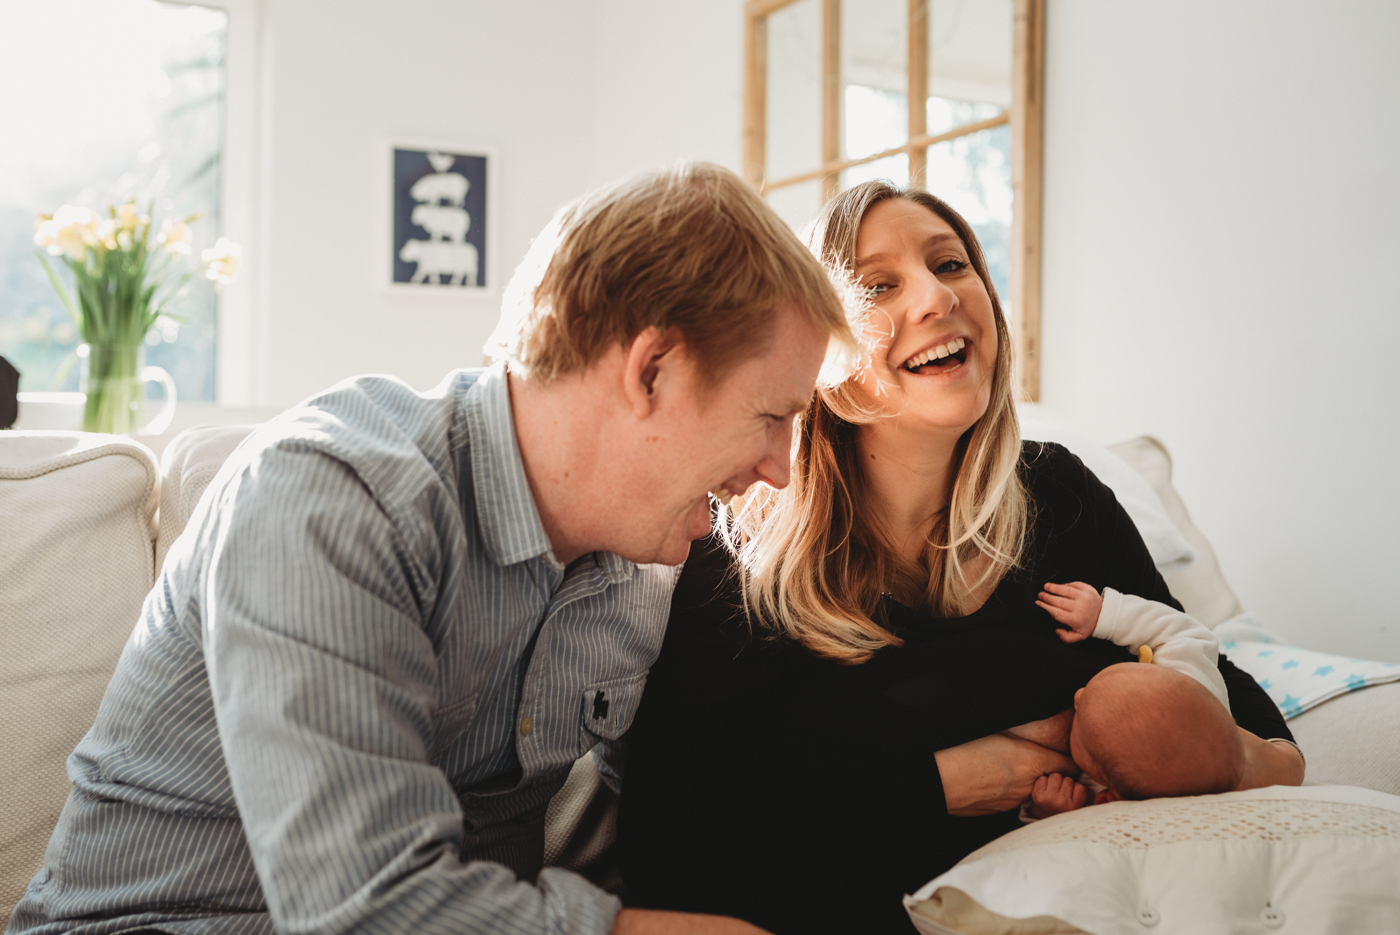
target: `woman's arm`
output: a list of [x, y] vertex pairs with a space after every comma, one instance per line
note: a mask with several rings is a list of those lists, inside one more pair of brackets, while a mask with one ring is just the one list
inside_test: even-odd
[[1245, 748], [1246, 764], [1244, 775], [1237, 789], [1242, 790], [1274, 785], [1302, 785], [1305, 773], [1304, 759], [1298, 749], [1290, 743], [1277, 743], [1257, 736], [1241, 726], [1239, 730]]
[[616, 915], [610, 935], [766, 935], [766, 931], [744, 921], [732, 917], [630, 908], [624, 908]]
[[1079, 771], [1072, 759], [1058, 752], [1028, 741], [1002, 734], [997, 734], [935, 752], [935, 759], [941, 779], [948, 814], [961, 817], [975, 817], [1013, 810], [1029, 799], [1032, 787], [1039, 777], [1053, 773], [1075, 775]]

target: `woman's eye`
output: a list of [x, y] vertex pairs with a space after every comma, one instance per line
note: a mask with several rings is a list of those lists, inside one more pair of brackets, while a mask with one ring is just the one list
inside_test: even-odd
[[939, 275], [957, 272], [967, 269], [969, 266], [969, 262], [959, 259], [950, 259], [944, 261], [934, 268], [934, 272]]
[[867, 286], [867, 290], [873, 295], [877, 296], [893, 288], [892, 284], [880, 282]]

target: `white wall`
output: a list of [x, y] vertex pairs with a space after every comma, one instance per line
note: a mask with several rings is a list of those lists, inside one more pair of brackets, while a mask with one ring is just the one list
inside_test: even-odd
[[599, 0], [594, 4], [597, 27], [594, 40], [595, 73], [592, 148], [594, 182], [604, 182], [637, 170], [667, 165], [683, 158], [713, 161], [739, 172], [741, 159], [743, 0]]
[[414, 4], [339, 3], [328, 0], [268, 0], [265, 5], [264, 205], [261, 285], [266, 304], [266, 380], [254, 403], [283, 407], [346, 376], [367, 372], [390, 372], [421, 388], [433, 385], [452, 368], [480, 364], [482, 343], [497, 319], [498, 301], [395, 296], [379, 290], [388, 249], [379, 211], [386, 196], [384, 145], [391, 139], [423, 139], [491, 146], [497, 152], [499, 253], [494, 272], [506, 278], [553, 210], [591, 184], [593, 17], [588, 5], [565, 0], [498, 3], [485, 0], [415, 0]]
[[256, 259], [265, 355], [246, 404], [284, 407], [351, 374], [387, 371], [425, 389], [455, 367], [479, 365], [482, 345], [498, 316], [499, 299], [391, 295], [378, 288], [388, 249], [381, 221], [386, 141], [422, 139], [485, 145], [497, 151], [499, 248], [494, 270], [499, 284], [508, 278], [533, 237], [558, 207], [592, 186], [633, 171], [686, 157], [712, 159], [736, 168], [739, 160], [742, 16], [741, 0], [699, 4], [674, 0], [536, 0], [511, 4], [482, 0], [416, 0], [412, 4], [345, 3], [328, 0], [266, 0], [263, 6], [263, 216]]
[[1392, 282], [1400, 252], [1400, 172], [1400, 59], [1394, 53], [1400, 6], [1386, 0], [1248, 0], [1149, 4], [1096, 0], [1051, 1], [1047, 33], [1043, 408], [1110, 442], [1147, 431], [1163, 439], [1175, 454], [1177, 483], [1245, 606], [1261, 614], [1266, 625], [1308, 646], [1400, 662], [1400, 559], [1397, 418], [1400, 394], [1393, 357], [1400, 340], [1400, 301]]

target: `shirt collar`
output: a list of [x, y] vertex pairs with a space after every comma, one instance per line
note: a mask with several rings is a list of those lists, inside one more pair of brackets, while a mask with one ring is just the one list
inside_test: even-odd
[[609, 584], [616, 584], [631, 578], [637, 566], [632, 562], [610, 552], [594, 552], [596, 562]]
[[532, 496], [520, 456], [511, 409], [509, 386], [504, 363], [500, 362], [482, 372], [465, 396], [463, 405], [468, 431], [476, 518], [487, 551], [498, 565], [510, 565], [541, 555], [551, 555], [551, 547]]
[[[504, 362], [499, 362], [481, 373], [466, 395], [463, 403], [470, 440], [473, 489], [477, 521], [488, 552], [498, 565], [511, 565], [540, 555], [555, 563], [551, 546], [529, 488], [519, 451], [512, 413], [508, 379]], [[631, 579], [636, 565], [612, 552], [593, 552], [594, 562], [610, 585]]]

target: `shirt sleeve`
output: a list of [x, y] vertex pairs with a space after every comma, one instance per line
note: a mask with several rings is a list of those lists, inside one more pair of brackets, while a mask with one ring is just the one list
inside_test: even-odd
[[431, 763], [437, 678], [434, 648], [423, 626], [425, 595], [431, 593], [433, 555], [412, 554], [393, 522], [350, 466], [319, 451], [270, 448], [220, 492], [220, 523], [203, 587], [205, 653], [222, 747], [251, 854], [275, 927], [286, 933], [336, 933], [356, 931], [554, 933], [608, 933], [620, 902], [567, 870], [545, 870], [533, 886], [500, 864], [462, 860], [463, 812], [446, 775]]
[[1134, 651], [1143, 644], [1151, 648], [1153, 662], [1191, 677], [1206, 687], [1229, 710], [1229, 696], [1218, 665], [1219, 643], [1213, 632], [1185, 613], [1158, 602], [1123, 594], [1111, 588], [1104, 588], [1103, 606], [1094, 635]]

